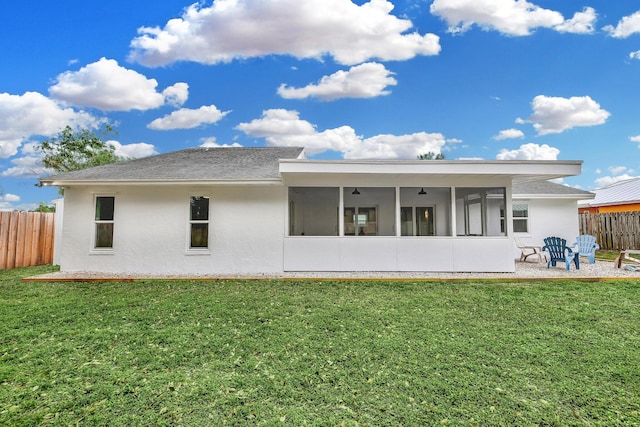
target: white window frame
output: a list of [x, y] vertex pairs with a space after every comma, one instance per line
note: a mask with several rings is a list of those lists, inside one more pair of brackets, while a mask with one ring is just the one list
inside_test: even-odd
[[[92, 209], [93, 217], [93, 222], [90, 253], [99, 254], [113, 254], [114, 252], [116, 228], [115, 226], [116, 214], [116, 194], [93, 194], [93, 201]], [[96, 218], [97, 203], [99, 198], [106, 198], [108, 197], [113, 198], [113, 210], [112, 215], [113, 219], [109, 220], [101, 220]], [[111, 241], [111, 247], [97, 247], [97, 233], [99, 224], [113, 224], [113, 227]]]
[[[525, 235], [530, 235], [531, 231], [530, 212], [530, 203], [524, 202], [512, 202], [511, 210], [512, 212], [511, 218], [512, 220], [512, 229], [514, 234]], [[527, 217], [515, 217], [513, 211], [514, 213], [514, 208], [519, 205], [523, 205], [526, 206]], [[516, 231], [515, 225], [516, 221], [525, 221], [526, 225], [526, 231]], [[501, 214], [503, 211], [505, 215], [500, 217], [501, 223], [506, 225], [506, 209], [503, 205], [501, 208]], [[502, 230], [505, 232], [507, 230]]]
[[[525, 235], [530, 234], [531, 230], [530, 229], [530, 204], [521, 202], [512, 202], [512, 224], [514, 233], [519, 233], [517, 234]], [[514, 212], [515, 207], [520, 205], [526, 206], [526, 213], [527, 213], [526, 217], [515, 217]], [[516, 231], [516, 221], [524, 221], [526, 225], [526, 231]]]
[[[211, 203], [212, 199], [209, 194], [200, 193], [198, 194], [190, 194], [187, 203], [187, 209], [186, 216], [187, 220], [186, 239], [186, 253], [190, 255], [206, 255], [210, 254], [211, 242]], [[202, 197], [208, 199], [208, 205], [207, 220], [193, 220], [191, 217], [191, 200], [195, 197]], [[207, 224], [207, 247], [192, 247], [191, 242], [192, 224]]]

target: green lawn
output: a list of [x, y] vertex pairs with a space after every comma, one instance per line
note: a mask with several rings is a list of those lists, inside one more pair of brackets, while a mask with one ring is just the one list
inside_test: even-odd
[[0, 425], [177, 425], [398, 426], [447, 425], [465, 426], [640, 425], [640, 284], [633, 281], [509, 283], [450, 282], [278, 281], [148, 281], [129, 283], [21, 283], [20, 277], [52, 269], [42, 267], [0, 272]]
[[[599, 250], [595, 252], [595, 259], [597, 260], [608, 261], [615, 261], [620, 254], [620, 251], [606, 250]], [[631, 261], [626, 258], [623, 261], [624, 264], [634, 263]], [[639, 257], [636, 255], [631, 255], [635, 258]]]

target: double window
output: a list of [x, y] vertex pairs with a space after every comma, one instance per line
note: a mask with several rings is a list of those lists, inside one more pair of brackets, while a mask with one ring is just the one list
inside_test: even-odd
[[190, 216], [189, 220], [190, 228], [190, 249], [207, 249], [209, 246], [209, 198], [204, 196], [191, 196], [190, 201]]
[[111, 196], [97, 196], [95, 199], [95, 232], [94, 249], [113, 249], [114, 222], [114, 217], [115, 197]]

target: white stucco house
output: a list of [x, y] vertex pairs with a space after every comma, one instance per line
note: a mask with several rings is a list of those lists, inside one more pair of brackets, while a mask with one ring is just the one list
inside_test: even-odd
[[198, 274], [281, 273], [291, 271], [400, 271], [513, 272], [516, 258], [513, 236], [520, 235], [523, 241], [540, 244], [545, 236], [558, 235], [571, 241], [578, 233], [577, 200], [589, 198], [590, 193], [547, 182], [551, 179], [581, 174], [581, 161], [367, 160], [307, 160], [303, 148], [194, 148], [42, 178], [41, 183], [65, 188], [60, 237], [56, 257], [62, 271], [93, 271], [119, 273]]

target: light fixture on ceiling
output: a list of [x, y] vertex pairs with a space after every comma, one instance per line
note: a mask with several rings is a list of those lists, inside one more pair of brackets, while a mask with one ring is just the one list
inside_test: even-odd
[[352, 195], [359, 195], [360, 193], [357, 188], [357, 186], [352, 193]]
[[421, 190], [417, 193], [420, 195], [425, 195], [428, 193], [423, 189], [425, 188], [421, 188]]

